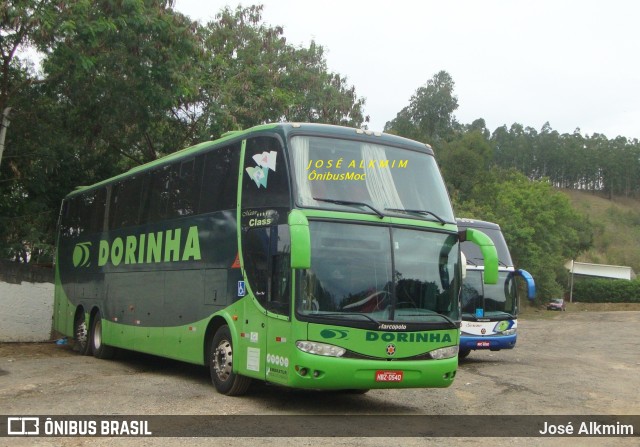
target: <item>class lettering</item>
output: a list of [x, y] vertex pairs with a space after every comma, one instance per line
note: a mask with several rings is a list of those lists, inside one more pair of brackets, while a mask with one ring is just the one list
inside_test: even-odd
[[272, 225], [271, 224], [275, 221], [271, 218], [265, 218], [261, 219], [255, 218], [253, 218], [249, 220], [249, 227], [259, 227]]

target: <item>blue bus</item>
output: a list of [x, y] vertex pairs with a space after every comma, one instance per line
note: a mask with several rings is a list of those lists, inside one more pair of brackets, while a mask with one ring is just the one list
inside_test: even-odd
[[461, 242], [462, 255], [466, 260], [466, 268], [461, 295], [461, 332], [459, 358], [464, 358], [473, 350], [486, 350], [497, 351], [503, 349], [511, 349], [515, 347], [517, 336], [517, 317], [519, 310], [519, 299], [516, 278], [521, 277], [526, 282], [527, 296], [531, 301], [535, 296], [535, 284], [532, 276], [525, 270], [515, 268], [508, 247], [498, 224], [485, 221], [457, 218], [458, 229], [469, 229], [480, 230], [491, 238], [497, 250], [499, 263], [498, 284], [487, 284], [483, 282], [484, 270], [484, 263], [482, 255], [476, 244]]

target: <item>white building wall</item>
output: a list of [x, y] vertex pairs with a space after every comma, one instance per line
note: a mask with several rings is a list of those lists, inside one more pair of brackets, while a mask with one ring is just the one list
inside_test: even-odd
[[54, 287], [52, 283], [44, 282], [34, 283], [23, 281], [19, 284], [8, 283], [0, 280], [0, 342], [31, 342], [48, 341], [51, 337], [53, 307]]

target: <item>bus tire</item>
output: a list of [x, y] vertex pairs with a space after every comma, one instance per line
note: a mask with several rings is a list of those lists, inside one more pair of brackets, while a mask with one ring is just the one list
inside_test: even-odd
[[114, 348], [103, 343], [101, 315], [98, 310], [92, 319], [90, 340], [91, 344], [91, 350], [94, 357], [101, 359], [109, 359], [113, 358], [115, 352]]
[[74, 349], [81, 355], [89, 355], [91, 351], [91, 347], [89, 338], [89, 330], [84, 311], [79, 312], [74, 320]]
[[470, 350], [460, 350], [458, 354], [458, 358], [460, 359], [464, 359], [465, 358], [470, 354]]
[[245, 394], [248, 389], [251, 382], [251, 378], [237, 374], [233, 372], [233, 347], [231, 334], [228, 325], [222, 325], [216, 332], [213, 337], [210, 348], [208, 363], [212, 382], [218, 392], [225, 395], [233, 396]]

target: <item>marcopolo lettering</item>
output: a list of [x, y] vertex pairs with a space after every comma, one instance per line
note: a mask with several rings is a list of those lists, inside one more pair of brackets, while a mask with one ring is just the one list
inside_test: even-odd
[[201, 256], [198, 229], [197, 225], [188, 228], [184, 244], [182, 244], [182, 229], [179, 228], [162, 232], [143, 234], [136, 236], [117, 237], [112, 241], [100, 240], [98, 256], [98, 266], [104, 266], [110, 261], [112, 265], [117, 266], [124, 262], [125, 265], [136, 264], [200, 260]]
[[365, 337], [366, 341], [374, 341], [381, 340], [385, 342], [436, 342], [434, 343], [443, 342], [451, 342], [451, 338], [449, 334], [433, 333], [434, 332], [426, 333], [407, 333], [381, 332], [383, 333], [367, 331]]

